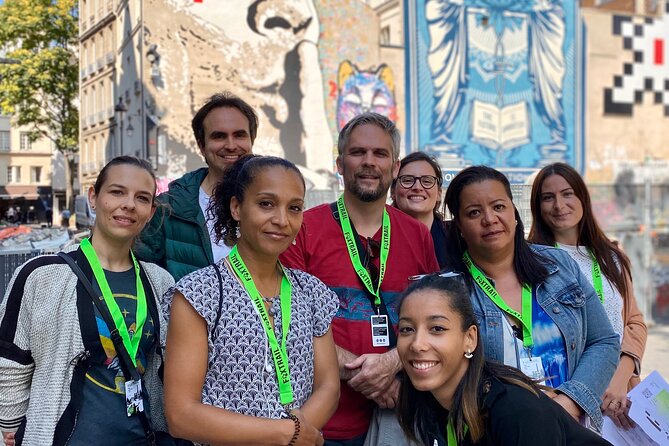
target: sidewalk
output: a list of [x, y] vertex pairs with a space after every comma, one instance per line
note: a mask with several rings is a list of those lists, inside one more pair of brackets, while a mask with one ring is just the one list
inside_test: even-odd
[[644, 378], [654, 370], [656, 370], [663, 376], [665, 380], [669, 381], [669, 324], [657, 324], [648, 330], [648, 339], [642, 364], [641, 377]]

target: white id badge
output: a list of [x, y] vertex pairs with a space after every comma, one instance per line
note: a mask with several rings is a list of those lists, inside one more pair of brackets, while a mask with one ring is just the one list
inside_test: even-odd
[[541, 359], [540, 357], [534, 357], [530, 358], [520, 358], [520, 363], [521, 371], [530, 378], [534, 380], [541, 380], [540, 382], [536, 382], [540, 385], [545, 385], [545, 380], [544, 382], [545, 375]]
[[130, 380], [125, 382], [125, 392], [127, 411], [127, 416], [129, 417], [144, 411], [142, 393], [142, 388], [140, 380]]
[[381, 347], [390, 345], [389, 330], [388, 318], [387, 315], [372, 315], [371, 318], [372, 342], [373, 347]]

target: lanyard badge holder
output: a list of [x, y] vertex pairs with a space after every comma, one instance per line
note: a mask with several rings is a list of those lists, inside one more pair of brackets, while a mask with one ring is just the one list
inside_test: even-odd
[[372, 343], [374, 347], [383, 346], [390, 346], [389, 328], [390, 329], [387, 315], [376, 314], [371, 316]]
[[287, 349], [287, 337], [290, 325], [292, 292], [292, 286], [284, 270], [282, 275], [280, 293], [280, 297], [282, 330], [281, 343], [279, 344], [260, 293], [254, 283], [252, 276], [238, 252], [237, 246], [234, 246], [229, 255], [229, 263], [251, 299], [258, 313], [267, 336], [272, 358], [274, 362], [280, 397], [280, 403], [287, 408], [293, 401], [293, 395]]
[[80, 247], [90, 265], [96, 280], [103, 294], [104, 304], [97, 297], [90, 283], [78, 266], [68, 255], [59, 253], [60, 257], [66, 260], [84, 286], [110, 331], [110, 338], [113, 343], [126, 378], [125, 383], [126, 413], [128, 417], [144, 412], [141, 377], [136, 369], [136, 357], [142, 334], [142, 330], [147, 314], [147, 304], [144, 290], [139, 273], [139, 266], [133, 254], [133, 263], [136, 275], [137, 302], [136, 329], [133, 333], [128, 330], [125, 321], [118, 305], [114, 299], [103, 271], [96, 254], [88, 238], [81, 242]]
[[499, 309], [519, 320], [522, 326], [523, 338], [523, 347], [528, 351], [528, 358], [520, 358], [520, 367], [521, 371], [533, 380], [543, 380], [538, 384], [544, 384], [544, 380], [545, 374], [542, 362], [540, 357], [533, 357], [531, 353], [533, 345], [532, 324], [532, 288], [530, 284], [526, 283], [522, 283], [521, 300], [521, 314], [510, 307], [509, 307], [480, 269], [475, 264], [466, 250], [462, 258], [476, 284], [490, 299]]
[[382, 236], [380, 249], [378, 282], [375, 284], [361, 260], [359, 245], [359, 237], [352, 227], [344, 202], [342, 194], [337, 201], [338, 219], [340, 223], [351, 262], [356, 273], [363, 283], [366, 289], [374, 298], [373, 305], [376, 310], [376, 315], [370, 316], [372, 343], [373, 347], [390, 347], [390, 332], [391, 328], [387, 314], [381, 314], [381, 307], [385, 307], [380, 295], [380, 287], [385, 274], [390, 244], [390, 220], [387, 212], [384, 208], [382, 224]]
[[133, 333], [128, 329], [119, 307], [114, 298], [99, 260], [89, 240], [84, 238], [80, 245], [82, 250], [88, 261], [100, 289], [113, 325], [109, 327], [112, 338], [119, 337], [126, 355], [124, 355], [116, 349], [120, 359], [124, 356], [129, 362], [124, 361], [132, 378], [125, 381], [126, 412], [129, 417], [144, 411], [141, 379], [136, 369], [136, 357], [142, 335], [142, 329], [146, 320], [147, 310], [147, 303], [139, 272], [139, 266], [134, 256], [131, 252], [136, 278], [137, 301], [136, 318], [136, 329]]
[[[68, 264], [77, 277], [110, 330], [110, 337], [117, 353], [120, 365], [126, 379], [126, 416], [138, 415], [143, 428], [149, 446], [156, 445], [156, 435], [144, 410], [141, 383], [141, 377], [136, 367], [136, 362], [130, 356], [119, 331], [116, 327], [108, 307], [99, 299], [86, 275], [71, 256], [63, 252], [56, 254]], [[132, 255], [138, 282], [137, 295], [139, 313], [140, 298], [147, 304], [146, 298], [139, 274], [139, 264]], [[92, 250], [89, 240], [85, 239], [80, 246], [86, 242]], [[129, 381], [138, 383], [128, 385]], [[135, 334], [142, 331], [138, 329]]]

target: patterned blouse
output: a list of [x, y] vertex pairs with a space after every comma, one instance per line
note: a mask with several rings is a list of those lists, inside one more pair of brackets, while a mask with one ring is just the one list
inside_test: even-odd
[[[223, 294], [219, 293], [219, 281], [212, 265], [186, 275], [164, 295], [163, 311], [168, 311], [175, 291], [180, 291], [197, 312], [206, 321], [208, 329], [208, 367], [202, 392], [202, 403], [211, 405], [246, 415], [276, 419], [286, 417], [286, 411], [280, 402], [274, 362], [271, 356], [267, 337], [256, 308], [243, 287], [221, 259], [216, 265], [221, 273]], [[302, 271], [285, 268], [292, 287], [291, 323], [287, 339], [287, 347], [294, 400], [289, 408], [300, 408], [312, 394], [314, 368], [313, 338], [325, 335], [339, 306], [337, 295], [315, 277]], [[271, 311], [274, 315], [275, 337], [281, 341], [281, 312], [279, 298], [273, 300]]]

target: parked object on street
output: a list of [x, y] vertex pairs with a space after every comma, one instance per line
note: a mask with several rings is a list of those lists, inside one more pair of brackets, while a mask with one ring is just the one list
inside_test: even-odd
[[74, 207], [75, 211], [75, 220], [76, 228], [79, 229], [89, 228], [93, 226], [95, 222], [95, 212], [92, 208], [88, 200], [87, 196], [83, 195], [77, 195], [75, 198], [75, 203]]

